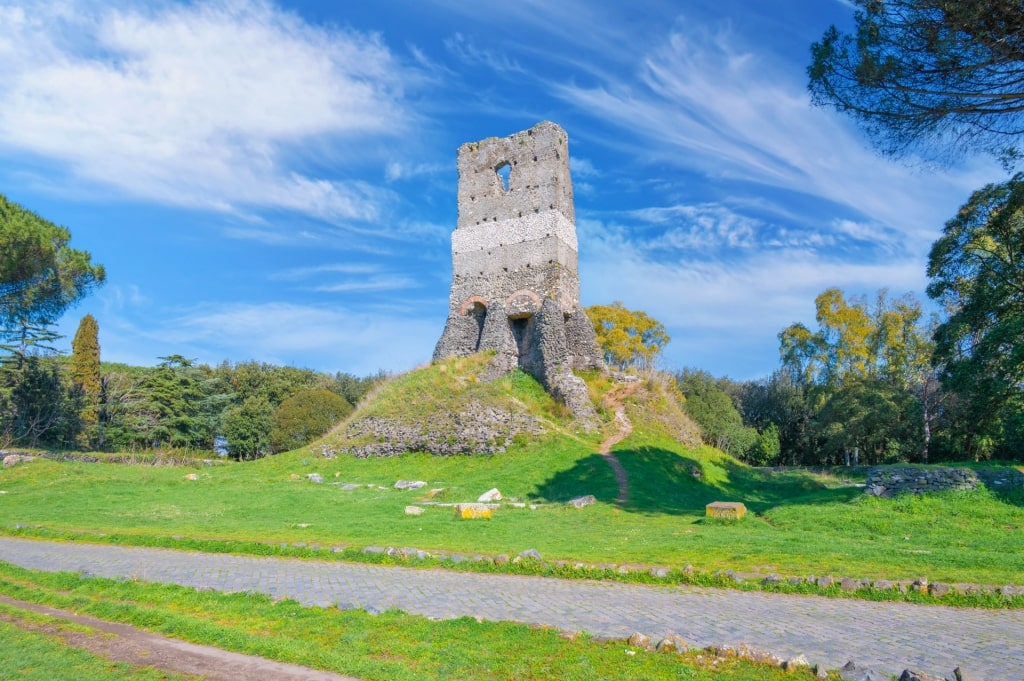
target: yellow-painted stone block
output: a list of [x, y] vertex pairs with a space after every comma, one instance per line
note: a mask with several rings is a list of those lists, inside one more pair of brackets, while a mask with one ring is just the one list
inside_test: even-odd
[[476, 503], [469, 503], [465, 504], [459, 504], [455, 506], [456, 517], [463, 519], [490, 519], [492, 516], [492, 511], [487, 505]]
[[706, 505], [706, 517], [724, 519], [739, 520], [743, 518], [747, 511], [745, 505], [740, 502], [714, 502]]

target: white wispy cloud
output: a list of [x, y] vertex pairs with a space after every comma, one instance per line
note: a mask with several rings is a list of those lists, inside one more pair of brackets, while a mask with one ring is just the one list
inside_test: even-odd
[[416, 288], [421, 285], [417, 280], [411, 277], [398, 275], [390, 276], [372, 276], [364, 278], [316, 286], [313, 290], [320, 292], [331, 293], [354, 292], [387, 291]]
[[882, 224], [893, 225], [913, 234], [934, 233], [943, 220], [993, 166], [930, 175], [878, 157], [849, 123], [833, 112], [811, 107], [798, 73], [790, 73], [765, 54], [748, 51], [729, 30], [679, 20], [664, 39], [638, 57], [634, 72], [586, 88], [571, 82], [548, 82], [553, 92], [586, 113], [618, 125], [625, 135], [639, 140], [635, 152], [645, 160], [688, 168], [715, 180], [752, 182], [827, 200]]
[[587, 159], [574, 156], [570, 156], [570, 169], [573, 177], [579, 177], [583, 178], [590, 177], [596, 177], [600, 176], [600, 172], [595, 167], [591, 161]]
[[405, 180], [425, 176], [436, 175], [447, 172], [452, 172], [452, 168], [448, 165], [437, 163], [413, 163], [397, 161], [393, 161], [388, 163], [385, 170], [386, 178], [390, 181]]
[[260, 206], [288, 209], [331, 220], [373, 220], [388, 195], [365, 182], [312, 176], [289, 164], [306, 146], [329, 147], [335, 140], [388, 135], [412, 119], [403, 95], [414, 74], [401, 65], [378, 36], [336, 28], [320, 28], [261, 0], [226, 0], [193, 4], [123, 5], [75, 1], [54, 4], [28, 1], [0, 8], [0, 147], [56, 161], [76, 177], [146, 199], [224, 211]]
[[320, 265], [287, 269], [272, 273], [267, 277], [272, 280], [293, 281], [302, 280], [325, 274], [372, 274], [380, 271], [380, 265], [361, 263], [330, 263]]
[[505, 73], [524, 73], [524, 69], [517, 61], [498, 51], [480, 47], [472, 40], [461, 33], [456, 33], [444, 41], [445, 48], [454, 56], [465, 63], [473, 65], [482, 65], [497, 71]]

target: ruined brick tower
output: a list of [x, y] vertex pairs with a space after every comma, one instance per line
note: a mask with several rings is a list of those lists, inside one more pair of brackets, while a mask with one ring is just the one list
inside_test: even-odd
[[579, 302], [578, 252], [567, 134], [559, 125], [544, 121], [530, 129], [504, 138], [492, 138], [462, 145], [458, 151], [458, 225], [452, 236], [453, 275], [448, 321], [434, 352], [435, 360], [487, 350], [497, 351], [491, 372], [498, 376], [520, 367], [539, 380], [554, 395], [568, 404], [576, 416], [588, 421], [595, 414], [584, 383], [570, 370], [605, 368], [592, 326]]

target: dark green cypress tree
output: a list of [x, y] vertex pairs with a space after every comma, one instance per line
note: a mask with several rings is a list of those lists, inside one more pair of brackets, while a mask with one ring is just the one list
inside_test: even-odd
[[70, 361], [71, 382], [84, 392], [84, 405], [81, 415], [83, 423], [89, 425], [97, 423], [97, 409], [101, 386], [100, 359], [100, 347], [98, 337], [98, 325], [92, 314], [86, 314], [81, 320], [72, 342], [72, 353]]

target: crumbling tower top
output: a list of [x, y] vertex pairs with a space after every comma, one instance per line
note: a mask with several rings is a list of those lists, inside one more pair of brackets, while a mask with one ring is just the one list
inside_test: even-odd
[[553, 210], [557, 211], [571, 222], [575, 222], [573, 192], [569, 166], [568, 138], [564, 130], [554, 123], [544, 122], [528, 130], [503, 138], [490, 138], [477, 142], [462, 144], [458, 151], [459, 188], [458, 193], [459, 218], [457, 226], [460, 230]]

